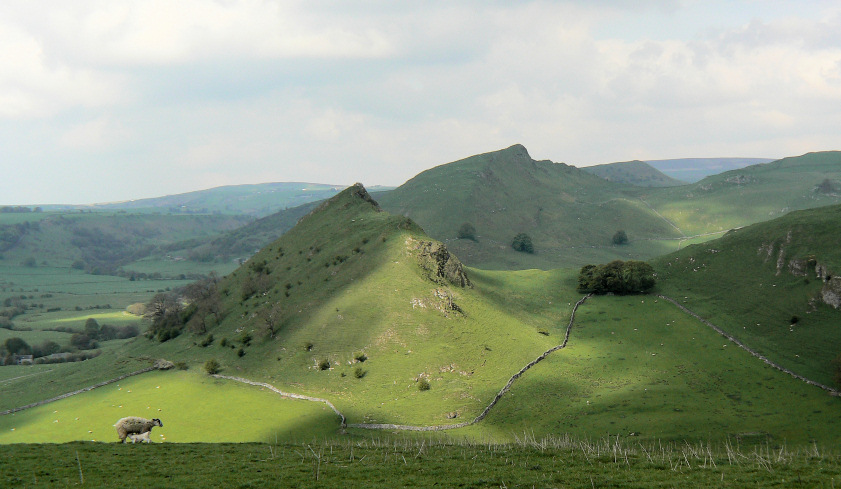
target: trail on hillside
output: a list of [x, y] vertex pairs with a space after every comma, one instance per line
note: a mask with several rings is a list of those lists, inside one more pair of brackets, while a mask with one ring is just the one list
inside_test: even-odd
[[661, 294], [658, 297], [670, 302], [687, 314], [695, 318], [741, 348], [770, 366], [810, 385], [818, 387], [826, 391], [831, 395], [836, 396], [841, 396], [841, 392], [828, 386], [809, 379], [792, 371], [791, 370], [776, 363], [752, 349], [730, 334], [687, 308], [674, 299]]

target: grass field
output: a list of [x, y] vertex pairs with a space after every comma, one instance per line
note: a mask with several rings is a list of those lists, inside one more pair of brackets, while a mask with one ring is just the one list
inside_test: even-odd
[[173, 488], [240, 487], [297, 487], [328, 488], [354, 486], [370, 488], [417, 487], [523, 488], [542, 487], [605, 487], [630, 488], [678, 487], [733, 488], [756, 487], [802, 487], [830, 489], [841, 484], [841, 458], [836, 450], [814, 447], [798, 450], [768, 445], [741, 447], [734, 445], [640, 443], [626, 439], [577, 440], [568, 438], [531, 440], [510, 444], [443, 443], [428, 440], [351, 438], [322, 442], [307, 442], [295, 444], [185, 444], [121, 445], [98, 443], [4, 445], [0, 474], [0, 483], [6, 487], [66, 487], [75, 485], [108, 488], [139, 487]]
[[322, 439], [336, 435], [340, 426], [339, 418], [323, 404], [281, 398], [270, 391], [237, 383], [216, 380], [199, 371], [168, 371], [142, 374], [75, 396], [38, 407], [0, 417], [0, 444], [17, 443], [59, 443], [71, 441], [118, 441], [113, 423], [124, 416], [139, 416], [162, 419], [164, 426], [153, 430], [153, 441], [210, 443], [227, 442], [269, 442], [277, 439], [302, 441], [314, 438]]

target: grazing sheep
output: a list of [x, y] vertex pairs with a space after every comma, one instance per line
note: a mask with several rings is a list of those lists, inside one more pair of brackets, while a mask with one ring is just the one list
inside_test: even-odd
[[151, 443], [150, 434], [150, 430], [141, 434], [129, 434], [128, 437], [132, 443]]
[[130, 434], [141, 434], [150, 432], [154, 426], [163, 426], [160, 419], [148, 419], [140, 417], [131, 416], [120, 419], [114, 425], [117, 431], [121, 443], [125, 442], [126, 437]]

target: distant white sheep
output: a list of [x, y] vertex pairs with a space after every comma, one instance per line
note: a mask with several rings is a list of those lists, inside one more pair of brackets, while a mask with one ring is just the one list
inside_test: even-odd
[[154, 426], [163, 426], [160, 419], [148, 419], [140, 417], [131, 416], [120, 419], [114, 425], [116, 429], [121, 443], [125, 442], [126, 437], [129, 435], [147, 434], [151, 431]]
[[150, 435], [151, 431], [140, 434], [129, 434], [128, 437], [132, 443], [151, 443]]

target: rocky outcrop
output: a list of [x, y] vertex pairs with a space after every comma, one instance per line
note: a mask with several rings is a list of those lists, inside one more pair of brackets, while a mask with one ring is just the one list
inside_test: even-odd
[[841, 277], [832, 277], [825, 280], [824, 285], [821, 291], [821, 297], [823, 302], [831, 306], [836, 309], [841, 308]]
[[442, 285], [455, 285], [459, 287], [473, 287], [464, 269], [463, 265], [454, 255], [450, 254], [446, 247], [440, 242], [412, 240], [407, 243], [410, 247], [418, 251], [418, 262], [421, 267], [428, 272], [428, 275], [431, 280]]

